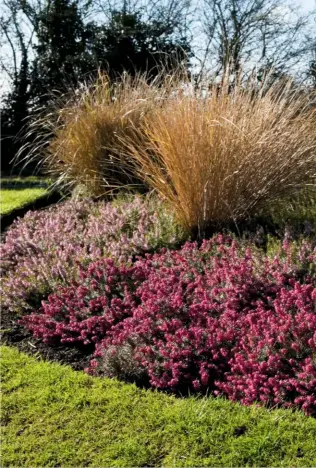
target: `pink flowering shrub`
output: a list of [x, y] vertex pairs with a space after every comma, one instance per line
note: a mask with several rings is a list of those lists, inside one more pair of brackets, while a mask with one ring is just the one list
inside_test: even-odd
[[207, 391], [249, 404], [259, 402], [270, 405], [301, 408], [308, 414], [316, 414], [316, 280], [315, 271], [316, 249], [307, 244], [295, 249], [288, 243], [284, 243], [282, 255], [272, 259], [260, 256], [256, 251], [243, 247], [228, 237], [219, 236], [209, 241], [205, 241], [200, 248], [195, 244], [187, 244], [179, 251], [163, 251], [139, 260], [131, 266], [118, 266], [108, 260], [102, 260], [81, 269], [81, 279], [70, 287], [61, 289], [44, 302], [41, 310], [23, 318], [22, 323], [38, 337], [46, 341], [59, 341], [67, 343], [95, 344], [95, 352], [88, 371], [95, 374], [103, 374], [122, 377], [147, 378], [151, 386], [170, 391]]
[[43, 303], [40, 311], [24, 317], [21, 322], [34, 332], [34, 336], [41, 338], [47, 343], [58, 341], [62, 343], [81, 343], [85, 345], [100, 342], [115, 325], [131, 315], [131, 311], [136, 307], [135, 297], [133, 293], [134, 286], [145, 279], [143, 272], [135, 267], [116, 266], [111, 258], [89, 264], [86, 271], [81, 269], [80, 276], [80, 283], [69, 287], [60, 287], [57, 293], [49, 296], [47, 301]]
[[27, 213], [23, 219], [18, 219], [7, 232], [4, 244], [0, 246], [1, 283], [3, 300], [2, 305], [14, 312], [26, 311], [40, 306], [41, 300], [45, 298], [60, 285], [68, 285], [79, 277], [78, 263], [86, 265], [103, 257], [113, 257], [117, 262], [128, 261], [133, 255], [165, 245], [171, 245], [179, 240], [182, 235], [175, 223], [171, 214], [164, 210], [162, 202], [156, 199], [136, 197], [130, 201], [115, 203], [84, 201], [77, 202], [69, 201], [46, 210]]

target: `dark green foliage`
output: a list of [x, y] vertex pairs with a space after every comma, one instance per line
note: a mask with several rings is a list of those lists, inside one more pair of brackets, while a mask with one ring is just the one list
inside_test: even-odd
[[311, 61], [310, 68], [310, 74], [312, 81], [314, 87], [316, 88], [316, 60], [312, 62]]
[[16, 78], [13, 84], [12, 92], [7, 95], [2, 102], [1, 121], [1, 171], [10, 171], [12, 167], [10, 163], [12, 159], [21, 146], [19, 139], [26, 120], [29, 114], [29, 76], [27, 62], [21, 69], [20, 73]]
[[[187, 39], [177, 32], [177, 21], [171, 21], [160, 18], [147, 20], [140, 9], [111, 11], [109, 21], [99, 24], [85, 21], [86, 10], [80, 6], [77, 0], [57, 0], [45, 2], [35, 10], [29, 1], [16, 0], [11, 3], [11, 11], [18, 40], [16, 51], [21, 57], [21, 61], [12, 74], [14, 78], [11, 84], [11, 90], [3, 100], [1, 130], [3, 142], [2, 151], [2, 170], [12, 170], [10, 162], [25, 141], [27, 117], [39, 108], [46, 108], [55, 97], [62, 95], [77, 87], [80, 82], [92, 79], [97, 75], [98, 68], [107, 71], [111, 78], [118, 79], [120, 74], [127, 70], [131, 75], [137, 72], [148, 72], [148, 76], [153, 77], [163, 68], [170, 70], [180, 62], [187, 68], [189, 64], [190, 48]], [[31, 20], [35, 38], [32, 53], [29, 53], [29, 44], [19, 19], [24, 16]], [[1, 27], [9, 34], [7, 25], [1, 21]]]
[[190, 48], [186, 37], [178, 37], [175, 32], [176, 24], [154, 19], [149, 22], [145, 21], [140, 10], [128, 11], [124, 8], [120, 11], [111, 11], [109, 23], [99, 25], [94, 22], [84, 23], [83, 12], [73, 0], [55, 0], [47, 10], [42, 10], [37, 18], [37, 33], [38, 43], [35, 48], [37, 56], [33, 66], [33, 92], [35, 100], [40, 97], [42, 102], [46, 102], [48, 98], [45, 94], [55, 90], [66, 91], [69, 85], [74, 86], [84, 79], [95, 75], [98, 68], [106, 70], [112, 78], [117, 79], [125, 70], [130, 74], [149, 71], [151, 76], [156, 75], [163, 66], [170, 70], [176, 66], [180, 61], [188, 67], [188, 59], [190, 55]]
[[93, 24], [89, 24], [92, 41], [92, 51], [94, 56], [98, 58], [98, 64], [107, 71], [112, 78], [117, 78], [122, 72], [126, 71], [133, 76], [138, 72], [148, 72], [151, 77], [154, 77], [162, 67], [170, 71], [180, 62], [188, 67], [188, 62], [190, 55], [190, 47], [185, 37], [175, 37], [174, 33], [175, 25], [166, 23], [158, 20], [154, 20], [149, 23], [145, 22], [142, 18], [140, 12], [135, 12], [131, 13], [124, 11], [113, 11], [108, 25], [99, 27]]
[[89, 56], [86, 46], [86, 28], [83, 21], [82, 13], [78, 8], [77, 2], [70, 0], [54, 0], [47, 9], [43, 9], [38, 15], [36, 19], [37, 38], [38, 42], [35, 47], [36, 57], [33, 63], [32, 82], [32, 96], [35, 103], [46, 104], [52, 92], [65, 92], [68, 86], [75, 86], [79, 81], [83, 79], [85, 74], [97, 66]]

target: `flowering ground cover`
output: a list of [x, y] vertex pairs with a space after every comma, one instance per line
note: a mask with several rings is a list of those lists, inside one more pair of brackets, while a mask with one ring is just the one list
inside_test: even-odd
[[219, 398], [176, 398], [156, 392], [142, 390], [130, 384], [124, 384], [114, 379], [94, 378], [61, 365], [49, 363], [21, 354], [15, 349], [3, 347], [1, 360], [2, 390], [2, 466], [9, 466], [144, 466], [294, 466], [316, 466], [316, 420], [305, 416], [301, 413], [282, 409], [270, 410], [253, 406], [248, 407]]
[[101, 260], [81, 268], [80, 278], [72, 285], [61, 288], [49, 296], [40, 309], [23, 317], [20, 322], [38, 338], [48, 343], [91, 345], [96, 349], [88, 371], [133, 380], [142, 380], [154, 387], [170, 391], [191, 391], [209, 392], [248, 404], [259, 402], [267, 404], [301, 408], [308, 414], [316, 414], [316, 368], [314, 360], [316, 349], [316, 249], [310, 244], [302, 244], [294, 253], [290, 243], [284, 243], [282, 255], [273, 259], [263, 257], [228, 237], [220, 236], [204, 242], [199, 249], [195, 243], [188, 243], [179, 251], [165, 251], [139, 259], [132, 266], [118, 265], [111, 259]]
[[[189, 242], [183, 245], [185, 235], [161, 201], [151, 196], [119, 199], [113, 202], [67, 201], [42, 211], [28, 213], [24, 218], [16, 221], [8, 231], [1, 247], [2, 291], [2, 334], [7, 343], [35, 355], [36, 361], [7, 347], [3, 348], [3, 458], [5, 466], [80, 466], [84, 463], [99, 466], [314, 466], [316, 462], [315, 440], [316, 388], [316, 252], [314, 239], [293, 241], [293, 232], [288, 228], [283, 244], [270, 239], [265, 253], [248, 240], [222, 235], [197, 243]], [[50, 363], [37, 362], [41, 357], [69, 364], [76, 370], [86, 370], [86, 374]], [[155, 390], [141, 390], [130, 384], [119, 383], [115, 378]], [[197, 397], [176, 398], [169, 394], [184, 395], [198, 393]]]
[[27, 213], [25, 217], [14, 222], [6, 236], [4, 244], [0, 246], [2, 278], [3, 306], [15, 314], [40, 306], [42, 300], [60, 284], [67, 285], [78, 277], [78, 263], [85, 264], [97, 259], [110, 256], [120, 262], [127, 261], [134, 255], [166, 245], [172, 246], [181, 240], [182, 234], [169, 213], [164, 211], [162, 203], [158, 199], [136, 197], [128, 201], [124, 200], [111, 204], [103, 202], [95, 203], [91, 200], [79, 201], [68, 201], [52, 207], [47, 210]]

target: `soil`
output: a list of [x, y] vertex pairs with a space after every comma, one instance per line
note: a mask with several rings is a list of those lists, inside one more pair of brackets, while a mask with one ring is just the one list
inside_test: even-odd
[[12, 313], [2, 309], [0, 332], [1, 343], [4, 345], [14, 346], [24, 353], [40, 357], [48, 361], [54, 361], [60, 363], [69, 365], [75, 370], [84, 370], [89, 364], [93, 351], [93, 347], [86, 346], [81, 348], [72, 346], [59, 345], [48, 345], [33, 337], [32, 334], [23, 327], [12, 317]]

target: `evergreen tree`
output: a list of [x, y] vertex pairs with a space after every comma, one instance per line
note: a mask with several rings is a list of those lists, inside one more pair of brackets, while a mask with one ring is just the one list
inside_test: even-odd
[[32, 81], [32, 96], [37, 103], [45, 103], [47, 99], [47, 95], [53, 91], [65, 91], [69, 85], [75, 85], [82, 79], [83, 75], [91, 70], [91, 63], [86, 49], [85, 32], [85, 26], [77, 2], [72, 0], [55, 0], [48, 4], [47, 8], [44, 8], [36, 18], [36, 26], [37, 44], [35, 47], [36, 57], [33, 64]]
[[[56, 92], [63, 93], [77, 86], [80, 81], [93, 77], [99, 68], [107, 71], [111, 77], [116, 79], [124, 70], [132, 74], [147, 71], [151, 77], [155, 76], [162, 65], [169, 71], [180, 59], [188, 67], [190, 50], [186, 37], [177, 34], [177, 25], [174, 19], [166, 19], [162, 16], [145, 20], [141, 9], [127, 10], [126, 5], [119, 11], [112, 10], [109, 19], [102, 24], [86, 23], [84, 19], [84, 11], [78, 0], [58, 0], [39, 2], [28, 0], [5, 0], [8, 12], [7, 18], [0, 17], [0, 29], [11, 48], [13, 59], [13, 70], [8, 66], [7, 71], [11, 81], [11, 90], [2, 101], [2, 120], [1, 124], [3, 147], [6, 163], [13, 158], [21, 145], [16, 139], [25, 125], [27, 116], [37, 108], [46, 106]], [[28, 21], [31, 32], [30, 37], [24, 37], [24, 25]], [[1, 66], [5, 67], [3, 56]], [[1, 163], [4, 170], [4, 156]], [[15, 60], [20, 56], [21, 60]]]
[[191, 51], [186, 37], [176, 37], [174, 33], [174, 26], [158, 20], [154, 20], [148, 23], [143, 21], [139, 12], [134, 12], [130, 13], [123, 9], [122, 11], [113, 11], [111, 15], [111, 19], [108, 25], [99, 27], [92, 25], [92, 35], [91, 52], [98, 62], [99, 66], [106, 69], [111, 77], [116, 77], [124, 71], [132, 75], [138, 72], [147, 72], [152, 77], [158, 73], [162, 66], [168, 71], [172, 70], [180, 61], [188, 68]]
[[309, 73], [311, 77], [312, 81], [314, 87], [316, 88], [316, 61], [312, 61], [314, 62], [311, 62], [310, 67], [310, 71]]

